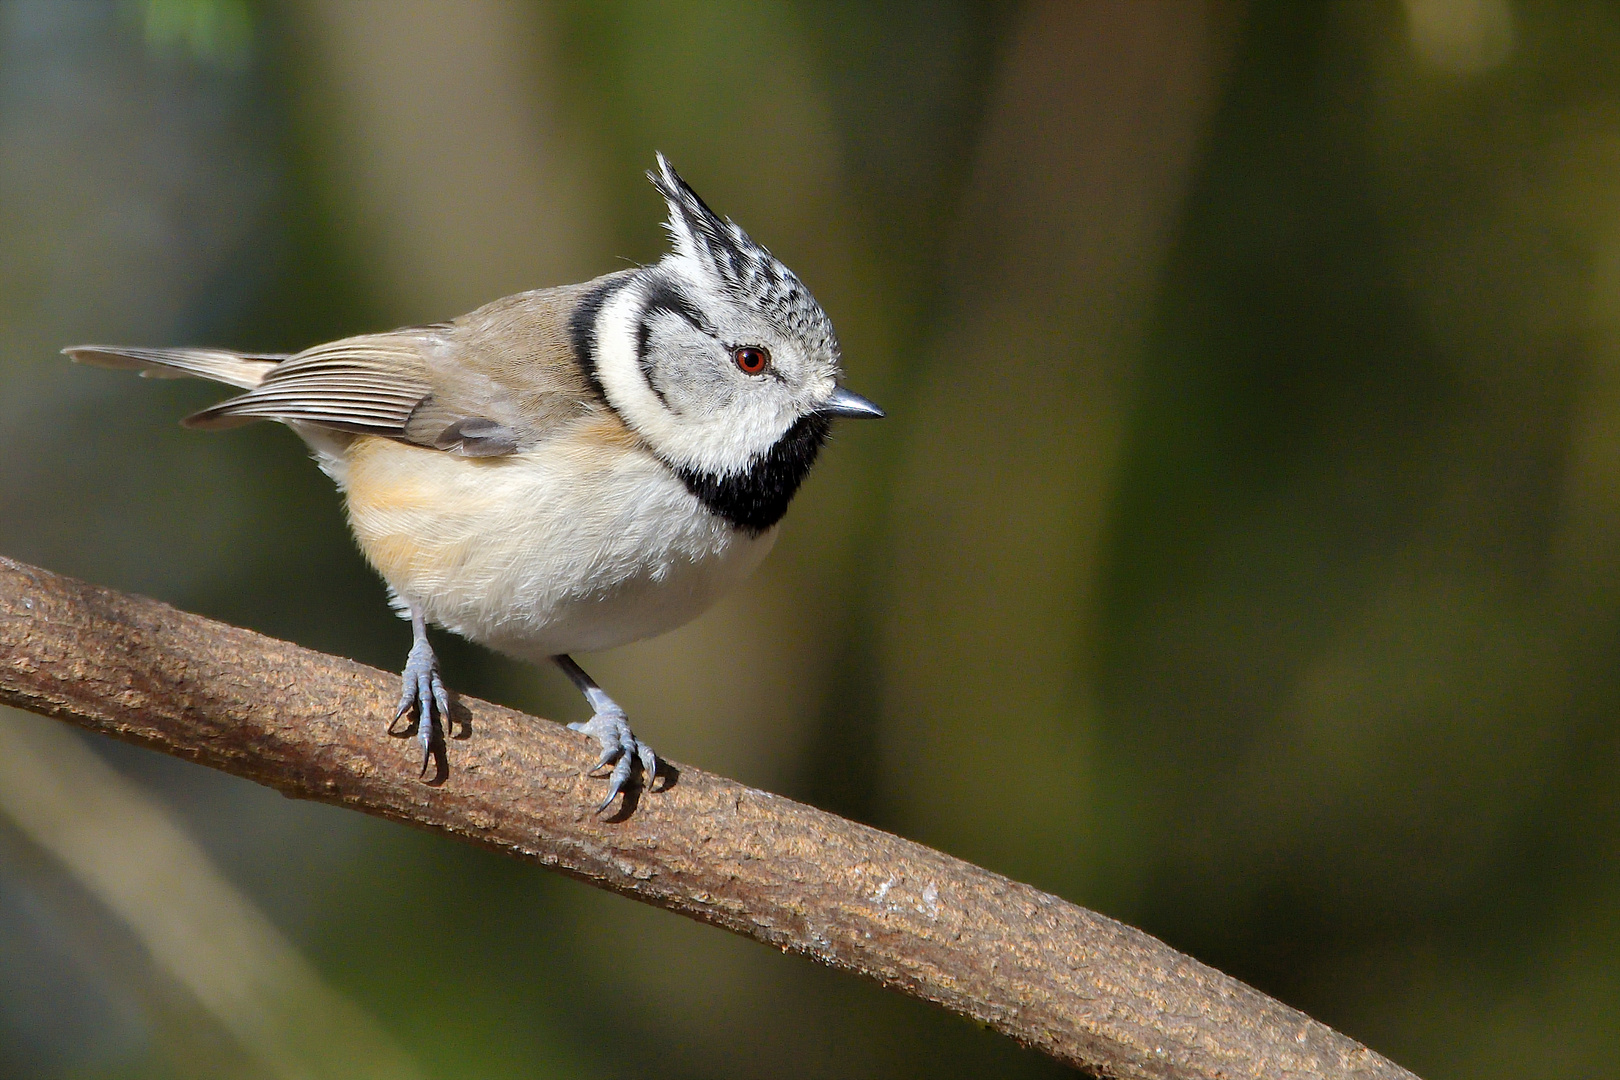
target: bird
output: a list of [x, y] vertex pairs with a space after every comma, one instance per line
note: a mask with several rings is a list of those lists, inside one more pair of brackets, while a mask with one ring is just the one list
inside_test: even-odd
[[652, 265], [628, 267], [582, 283], [526, 291], [494, 301], [454, 320], [345, 338], [290, 354], [88, 345], [63, 349], [74, 361], [165, 378], [196, 376], [245, 390], [181, 421], [189, 428], [224, 429], [262, 420], [281, 422], [299, 435], [343, 495], [347, 518], [362, 554], [387, 584], [392, 605], [412, 626], [394, 723], [414, 715], [425, 774], [450, 713], [450, 698], [427, 630], [431, 624], [523, 661], [555, 663], [589, 703], [592, 718], [568, 725], [596, 740], [600, 753], [587, 772], [608, 782], [598, 814], [629, 788], [636, 765], [649, 791], [659, 770], [658, 756], [632, 731], [625, 712], [572, 658], [661, 634], [693, 619], [754, 570], [771, 549], [788, 505], [813, 465], [835, 418], [882, 418], [881, 408], [842, 385], [842, 351], [830, 319], [798, 276], [730, 219], [716, 215], [659, 152], [648, 178], [667, 204], [670, 250]]

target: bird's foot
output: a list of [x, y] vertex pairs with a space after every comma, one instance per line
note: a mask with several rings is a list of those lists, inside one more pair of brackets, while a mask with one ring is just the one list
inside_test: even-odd
[[418, 719], [418, 737], [423, 753], [421, 775], [425, 776], [432, 757], [433, 740], [436, 732], [443, 732], [448, 725], [450, 713], [449, 696], [440, 674], [436, 655], [426, 637], [416, 639], [410, 651], [402, 677], [402, 695], [394, 718], [396, 722], [415, 709]]
[[570, 728], [588, 735], [597, 740], [602, 749], [601, 755], [588, 771], [593, 774], [613, 762], [607, 796], [595, 812], [602, 813], [629, 783], [635, 762], [639, 761], [642, 767], [645, 784], [650, 788], [657, 774], [658, 759], [649, 746], [635, 737], [621, 708], [615, 704], [598, 707], [591, 720], [568, 724]]

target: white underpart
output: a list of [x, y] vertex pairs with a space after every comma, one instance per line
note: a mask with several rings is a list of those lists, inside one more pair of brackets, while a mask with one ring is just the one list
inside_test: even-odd
[[360, 545], [400, 598], [419, 607], [432, 622], [499, 651], [535, 661], [560, 653], [600, 651], [661, 633], [693, 619], [754, 569], [774, 545], [775, 529], [753, 538], [706, 511], [670, 469], [645, 450], [603, 445], [562, 435], [517, 455], [476, 461], [396, 443], [374, 445], [331, 471], [349, 488], [350, 519]]
[[[722, 476], [738, 473], [760, 456], [766, 453], [789, 428], [795, 418], [775, 408], [731, 409], [723, 416], [683, 416], [670, 411], [647, 383], [636, 354], [638, 319], [644, 303], [643, 287], [638, 284], [624, 288], [610, 299], [598, 316], [596, 344], [597, 375], [609, 401], [627, 423], [669, 462]], [[700, 309], [713, 287], [685, 273], [688, 295]]]

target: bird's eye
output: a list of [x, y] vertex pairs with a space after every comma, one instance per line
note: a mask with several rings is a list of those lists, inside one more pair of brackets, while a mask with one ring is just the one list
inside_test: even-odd
[[746, 374], [757, 375], [764, 372], [769, 363], [769, 354], [764, 348], [748, 346], [735, 349], [733, 354], [734, 360], [739, 369]]

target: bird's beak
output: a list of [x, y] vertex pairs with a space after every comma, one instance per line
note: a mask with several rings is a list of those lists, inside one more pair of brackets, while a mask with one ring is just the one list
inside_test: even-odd
[[875, 404], [843, 387], [837, 387], [828, 400], [817, 411], [823, 415], [835, 417], [860, 418], [883, 418], [885, 414], [882, 409]]

